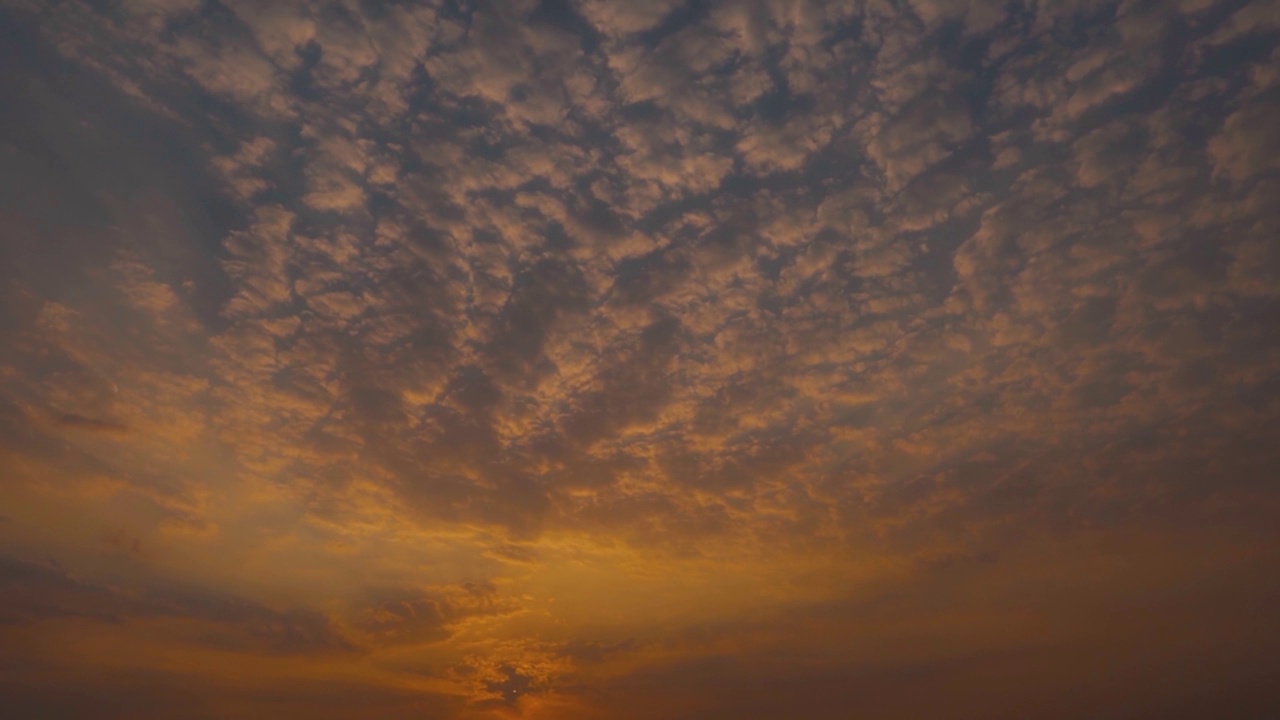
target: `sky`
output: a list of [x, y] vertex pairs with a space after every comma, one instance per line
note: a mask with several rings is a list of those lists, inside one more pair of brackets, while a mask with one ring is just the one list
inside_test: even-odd
[[1280, 711], [1280, 0], [0, 0], [0, 705], [21, 719], [572, 720], [1263, 719]]

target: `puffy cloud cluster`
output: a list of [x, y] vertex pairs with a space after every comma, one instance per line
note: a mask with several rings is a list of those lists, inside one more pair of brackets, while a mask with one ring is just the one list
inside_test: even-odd
[[[408, 687], [470, 697], [456, 712], [574, 712], [620, 674], [662, 684], [637, 666], [719, 646], [715, 639], [636, 638], [648, 624], [702, 620], [734, 602], [677, 599], [690, 615], [639, 607], [597, 623], [627, 637], [592, 637], [553, 606], [568, 596], [613, 597], [612, 583], [669, 569], [672, 587], [715, 569], [797, 585], [786, 601], [824, 602], [849, 588], [804, 588], [798, 558], [874, 557], [879, 578], [993, 557], [1047, 525], [1067, 535], [1171, 516], [1247, 524], [1276, 501], [1266, 483], [1277, 419], [1280, 148], [1280, 16], [1271, 0], [966, 0], [679, 2], [355, 2], [2, 0], [0, 18], [14, 37], [1, 97], [25, 99], [5, 122], [3, 316], [0, 391], [5, 506], [4, 548], [35, 547], [146, 577], [200, 581], [249, 597], [234, 611], [132, 596], [22, 560], [5, 560], [63, 615], [179, 616], [238, 628], [246, 654], [304, 641], [360, 656]], [[20, 593], [0, 608], [27, 618], [38, 604]], [[741, 601], [782, 607], [761, 588]]]

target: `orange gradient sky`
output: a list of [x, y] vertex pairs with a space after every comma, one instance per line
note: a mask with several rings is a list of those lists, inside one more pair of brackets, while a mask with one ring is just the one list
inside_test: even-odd
[[0, 0], [0, 708], [24, 719], [822, 720], [975, 718], [1254, 719], [1280, 713], [1280, 209], [1280, 3], [1275, 0], [440, 0]]

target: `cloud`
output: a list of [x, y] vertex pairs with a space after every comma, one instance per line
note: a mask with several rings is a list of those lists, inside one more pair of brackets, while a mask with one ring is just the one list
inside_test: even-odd
[[7, 624], [23, 624], [61, 617], [85, 617], [104, 622], [118, 623], [154, 617], [171, 617], [210, 625], [212, 632], [199, 636], [199, 641], [209, 646], [240, 652], [279, 654], [348, 651], [353, 648], [330, 624], [326, 618], [308, 610], [277, 611], [244, 599], [173, 586], [127, 589], [78, 579], [56, 565], [44, 565], [5, 557], [0, 563], [0, 585], [4, 590], [0, 603], [0, 615]]
[[1231, 114], [1224, 122], [1222, 132], [1210, 141], [1209, 152], [1214, 164], [1214, 171], [1216, 175], [1238, 182], [1243, 182], [1274, 167], [1273, 159], [1280, 144], [1280, 137], [1265, 119], [1275, 112], [1275, 106], [1260, 103], [1250, 105]]
[[377, 644], [418, 644], [438, 642], [450, 638], [469, 620], [507, 615], [520, 611], [519, 599], [503, 597], [492, 584], [465, 583], [458, 586], [427, 589], [401, 588], [371, 591], [371, 599], [352, 612], [353, 625], [374, 639]]
[[124, 434], [130, 431], [128, 427], [118, 422], [107, 420], [87, 417], [72, 413], [67, 413], [57, 417], [55, 422], [58, 426], [74, 430], [84, 430], [90, 432], [99, 432], [109, 434]]
[[[1255, 688], [1241, 672], [1274, 629], [1238, 598], [1268, 597], [1274, 462], [1277, 252], [1274, 14], [1265, 2], [1028, 1], [490, 2], [8, 2], [4, 9], [0, 185], [0, 487], [5, 646], [43, 660], [25, 701], [76, 716], [43, 691], [53, 677], [98, 698], [127, 685], [189, 687], [208, 716], [359, 715], [361, 697], [397, 716], [481, 717], [748, 717], [1081, 712], [1087, 698], [1137, 716]], [[1127, 682], [1091, 685], [1097, 666]], [[1109, 542], [1122, 549], [1125, 568], [1108, 565]], [[1158, 695], [1162, 671], [1183, 694]], [[1142, 601], [1159, 611], [1124, 624]], [[1211, 672], [1182, 663], [1216, 657]]]
[[634, 4], [612, 0], [586, 0], [580, 4], [580, 12], [606, 35], [615, 36], [631, 34], [651, 29], [684, 4], [683, 0], [663, 0], [638, 6]]

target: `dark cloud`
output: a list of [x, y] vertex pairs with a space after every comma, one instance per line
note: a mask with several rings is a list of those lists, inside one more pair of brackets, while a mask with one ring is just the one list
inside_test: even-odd
[[206, 646], [241, 652], [280, 654], [351, 651], [353, 647], [323, 616], [305, 609], [277, 611], [247, 600], [223, 594], [173, 586], [161, 586], [130, 588], [78, 579], [59, 566], [5, 558], [0, 563], [0, 582], [4, 592], [0, 599], [0, 610], [6, 624], [24, 624], [66, 617], [81, 617], [104, 622], [121, 623], [144, 618], [169, 617], [209, 624], [213, 630], [199, 639]]
[[115, 600], [109, 591], [80, 584], [70, 578], [57, 566], [32, 563], [6, 558], [0, 564], [0, 573], [5, 591], [4, 612], [6, 624], [26, 622], [43, 617], [56, 617], [68, 615], [85, 615], [105, 620], [114, 619]]
[[109, 420], [91, 418], [72, 413], [58, 415], [55, 422], [59, 427], [112, 434], [123, 434], [128, 432], [128, 427], [120, 423]]
[[296, 713], [327, 720], [347, 716], [354, 712], [376, 712], [381, 717], [405, 719], [430, 715], [445, 716], [456, 715], [464, 705], [458, 698], [445, 694], [392, 689], [346, 682], [297, 681], [269, 688], [237, 686], [233, 684], [193, 681], [171, 672], [126, 670], [79, 678], [75, 691], [69, 691], [64, 680], [59, 683], [37, 677], [9, 680], [0, 683], [0, 694], [14, 711], [37, 720], [73, 717], [156, 720], [171, 716], [178, 706], [190, 717], [206, 720], [254, 711], [256, 707], [268, 705], [276, 712]]

